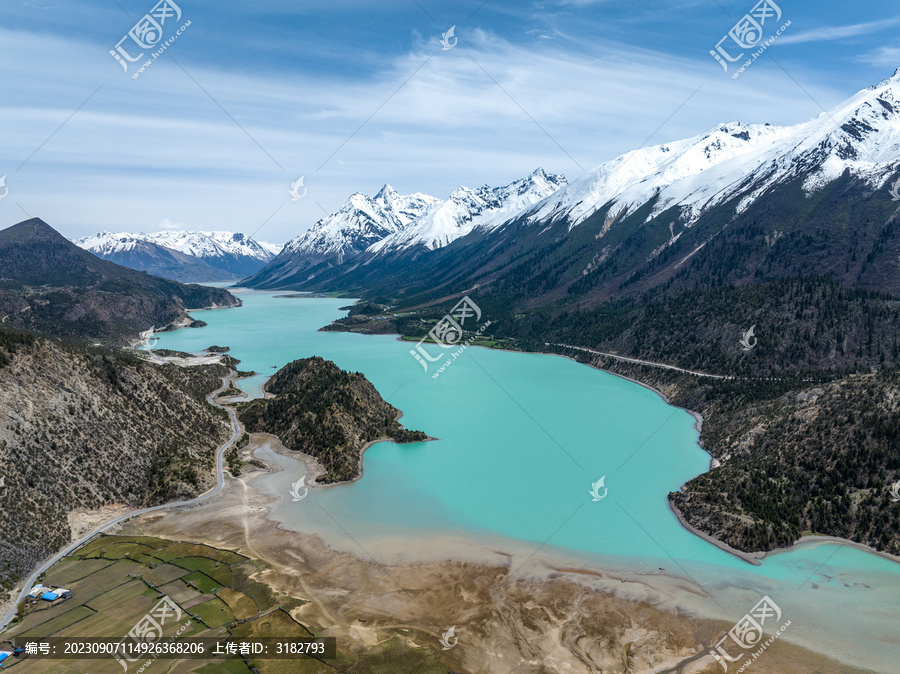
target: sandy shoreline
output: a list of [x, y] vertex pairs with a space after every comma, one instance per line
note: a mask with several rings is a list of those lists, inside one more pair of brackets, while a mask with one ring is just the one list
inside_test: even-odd
[[[119, 533], [153, 535], [229, 548], [267, 562], [259, 578], [277, 590], [308, 602], [291, 613], [323, 635], [337, 637], [341, 649], [355, 653], [397, 636], [411, 645], [435, 649], [450, 670], [475, 674], [611, 671], [655, 672], [672, 671], [713, 673], [718, 667], [708, 655], [709, 648], [732, 626], [728, 620], [699, 617], [698, 608], [709, 596], [686, 579], [664, 573], [625, 573], [590, 567], [576, 561], [535, 555], [527, 573], [512, 573], [523, 553], [459, 540], [386, 543], [407, 555], [406, 561], [383, 562], [331, 548], [319, 535], [288, 530], [271, 517], [272, 500], [249, 483], [264, 472], [258, 470], [229, 481], [227, 489], [213, 501], [189, 510], [138, 518], [122, 525]], [[861, 672], [786, 641], [753, 664], [758, 672]], [[460, 639], [455, 649], [442, 652], [438, 638], [453, 625]], [[303, 461], [299, 453], [284, 450], [290, 458]], [[463, 560], [484, 554], [482, 563]], [[282, 469], [266, 461], [268, 472]]]
[[749, 553], [761, 559], [770, 556], [791, 552], [803, 547], [817, 543], [829, 543], [842, 545], [860, 550], [879, 557], [896, 563], [900, 563], [900, 556], [892, 555], [875, 549], [863, 544], [845, 539], [824, 535], [810, 535], [803, 536], [790, 546], [777, 548], [767, 552]]

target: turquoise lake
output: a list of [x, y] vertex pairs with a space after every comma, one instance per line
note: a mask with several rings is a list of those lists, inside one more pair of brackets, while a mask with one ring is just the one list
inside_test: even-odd
[[[793, 621], [783, 638], [861, 667], [890, 672], [900, 657], [900, 564], [847, 546], [824, 542], [769, 556], [761, 566], [752, 566], [684, 530], [668, 507], [667, 494], [708, 469], [710, 456], [700, 448], [692, 416], [671, 406], [650, 389], [558, 356], [514, 353], [478, 348], [466, 349], [436, 380], [409, 354], [414, 345], [394, 337], [320, 332], [350, 300], [277, 297], [279, 293], [239, 291], [244, 307], [193, 313], [208, 327], [163, 333], [157, 347], [195, 352], [214, 344], [229, 346], [241, 369], [263, 373], [241, 383], [243, 389], [257, 396], [259, 384], [280, 367], [297, 358], [319, 355], [347, 370], [363, 372], [388, 402], [404, 412], [402, 423], [440, 440], [406, 445], [380, 442], [365, 452], [363, 478], [351, 484], [312, 489], [304, 500], [292, 503], [287, 490], [306, 471], [300, 463], [254, 481], [256, 488], [282, 500], [271, 507], [271, 516], [290, 529], [320, 533], [338, 548], [376, 550], [379, 540], [426, 540], [437, 536], [465, 538], [502, 548], [505, 542], [545, 554], [573, 555], [598, 568], [653, 574], [659, 569], [697, 584], [708, 597], [690, 599], [698, 611], [735, 621], [767, 593]], [[603, 476], [602, 500], [592, 500], [591, 487]]]

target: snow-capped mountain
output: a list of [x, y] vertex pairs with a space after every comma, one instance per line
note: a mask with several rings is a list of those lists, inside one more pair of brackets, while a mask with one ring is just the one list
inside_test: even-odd
[[93, 253], [99, 257], [136, 269], [175, 280], [193, 282], [235, 280], [256, 272], [267, 264], [280, 250], [280, 246], [257, 241], [240, 233], [218, 231], [208, 232], [170, 231], [146, 234], [114, 233], [105, 232], [75, 240], [78, 246]]
[[257, 275], [245, 281], [245, 285], [266, 288], [302, 284], [335, 267], [356, 259], [368, 263], [373, 258], [420, 250], [433, 250], [444, 246], [476, 229], [490, 230], [551, 194], [565, 184], [565, 177], [545, 173], [541, 168], [530, 175], [503, 187], [457, 188], [446, 201], [418, 193], [403, 197], [387, 184], [373, 199], [357, 192], [337, 212], [319, 221], [307, 232], [289, 242], [279, 256]]
[[318, 268], [328, 268], [356, 256], [372, 244], [403, 229], [440, 200], [420, 193], [403, 196], [398, 194], [390, 185], [385, 184], [373, 199], [359, 192], [353, 194], [338, 211], [318, 221], [305, 233], [288, 242], [278, 256], [257, 275], [245, 281], [244, 285], [256, 287], [282, 287], [286, 284], [304, 280]]
[[[459, 189], [445, 201], [435, 201], [406, 226], [379, 229], [380, 239], [369, 243], [366, 251], [301, 275], [286, 274], [267, 287], [378, 292], [386, 297], [401, 291], [408, 300], [416, 287], [432, 297], [438, 285], [443, 293], [456, 286], [500, 289], [498, 293], [526, 293], [533, 304], [587, 294], [598, 301], [662, 284], [693, 287], [806, 274], [829, 274], [852, 286], [900, 291], [900, 229], [894, 234], [898, 202], [891, 197], [900, 187], [900, 68], [895, 74], [809, 121], [791, 126], [731, 122], [687, 139], [638, 149], [606, 162], [569, 184], [540, 172], [504, 188]], [[330, 220], [342, 233], [344, 224]]]
[[233, 280], [234, 276], [228, 272], [211, 266], [202, 260], [127, 233], [116, 234], [105, 232], [75, 241], [76, 245], [103, 259], [126, 267], [184, 283], [226, 281]]
[[257, 241], [243, 234], [224, 231], [164, 231], [141, 236], [161, 245], [184, 253], [200, 259], [215, 267], [225, 270], [239, 278], [254, 273], [276, 256], [279, 248], [272, 244]]
[[401, 196], [387, 183], [373, 199], [361, 193], [353, 194], [338, 211], [316, 223], [310, 230], [287, 243], [283, 253], [317, 255], [322, 257], [335, 256], [337, 265], [363, 250], [374, 242], [403, 229], [411, 222], [427, 211], [430, 206], [441, 203], [437, 198], [417, 193], [407, 196]]
[[[445, 202], [433, 205], [415, 222], [369, 247], [358, 259], [289, 286], [310, 290], [369, 292], [412, 300], [420, 290], [422, 300], [476, 287], [512, 304], [527, 297], [529, 306], [587, 298], [588, 304], [661, 286], [675, 290], [813, 274], [827, 274], [848, 286], [900, 292], [900, 228], [895, 227], [900, 189], [900, 71], [811, 120], [791, 126], [728, 122], [693, 137], [635, 150], [607, 162], [519, 212], [488, 213], [486, 227], [478, 227], [478, 215], [466, 220], [469, 206], [483, 197], [484, 192], [460, 190]], [[394, 244], [400, 251], [415, 251], [387, 254]], [[442, 245], [458, 235], [452, 246]]]
[[837, 107], [805, 123], [786, 127], [766, 125], [722, 124], [701, 135], [681, 141], [639, 149], [605, 163], [532, 209], [527, 215], [530, 222], [565, 220], [574, 228], [601, 208], [610, 207], [610, 213], [619, 218], [654, 200], [647, 221], [674, 206], [682, 209], [683, 223], [689, 226], [707, 210], [738, 198], [733, 210], [739, 214], [763, 195], [771, 186], [804, 176], [803, 189], [809, 195], [848, 171], [876, 188], [884, 185], [886, 167], [900, 160], [900, 69], [891, 78], [860, 92]]
[[550, 195], [566, 184], [566, 180], [563, 176], [548, 174], [539, 168], [529, 176], [515, 181], [506, 186], [493, 188], [486, 185], [476, 189], [461, 187], [454, 191], [447, 200], [434, 203], [418, 218], [408, 226], [369, 246], [366, 252], [373, 255], [385, 254], [420, 246], [430, 250], [442, 247], [478, 228], [489, 230], [501, 224]]

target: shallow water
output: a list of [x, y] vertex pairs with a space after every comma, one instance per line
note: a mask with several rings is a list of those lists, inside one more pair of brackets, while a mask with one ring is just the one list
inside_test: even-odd
[[[736, 621], [767, 593], [793, 622], [783, 637], [860, 667], [889, 671], [900, 655], [900, 565], [848, 546], [818, 544], [771, 556], [756, 568], [685, 531], [669, 509], [666, 495], [708, 468], [710, 456], [699, 447], [693, 418], [642, 386], [557, 356], [514, 353], [477, 348], [466, 350], [435, 380], [409, 354], [412, 345], [392, 337], [317, 332], [350, 300], [278, 298], [276, 293], [242, 291], [243, 307], [195, 313], [209, 326], [162, 334], [158, 348], [198, 351], [213, 344], [230, 346], [242, 369], [263, 373], [241, 383], [253, 395], [265, 377], [293, 359], [319, 354], [344, 369], [363, 372], [389, 403], [402, 410], [404, 426], [424, 431], [439, 441], [401, 445], [378, 443], [365, 453], [364, 478], [351, 484], [312, 489], [303, 501], [291, 501], [289, 487], [306, 472], [302, 463], [280, 458], [287, 470], [255, 480], [255, 487], [282, 499], [271, 515], [289, 529], [318, 533], [336, 547], [380, 558], [390, 554], [383, 542], [444, 540], [468, 539], [548, 554], [575, 555], [598, 568], [673, 574], [692, 580], [711, 594], [708, 599], [683, 598], [698, 611]], [[599, 501], [591, 497], [592, 484], [605, 477]]]

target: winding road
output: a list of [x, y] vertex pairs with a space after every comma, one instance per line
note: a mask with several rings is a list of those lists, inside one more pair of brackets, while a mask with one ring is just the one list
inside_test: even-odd
[[[759, 381], [794, 381], [783, 378], [771, 377], [741, 377], [713, 374], [685, 369], [663, 363], [649, 361], [627, 357], [605, 352], [601, 352], [581, 347], [565, 344], [545, 343], [545, 346], [554, 346], [578, 350], [596, 355], [603, 356], [626, 362], [675, 371], [699, 377], [703, 377], [724, 380]], [[819, 379], [800, 379], [795, 381], [807, 383], [823, 383]]]
[[556, 346], [578, 350], [627, 362], [654, 367], [672, 370], [696, 376], [712, 378], [724, 380], [735, 379], [735, 377], [693, 371], [662, 363], [649, 361], [626, 357], [610, 353], [596, 351], [582, 347], [563, 344], [555, 344], [545, 343], [546, 346]]
[[16, 614], [18, 604], [25, 599], [39, 576], [63, 558], [81, 546], [91, 538], [117, 524], [134, 517], [169, 508], [196, 504], [214, 497], [222, 491], [225, 485], [224, 468], [224, 452], [234, 444], [240, 436], [240, 427], [234, 411], [215, 402], [215, 398], [229, 386], [237, 373], [233, 370], [224, 377], [222, 386], [207, 396], [207, 401], [213, 406], [226, 411], [232, 420], [233, 436], [216, 451], [216, 463], [217, 485], [209, 491], [192, 499], [174, 502], [132, 511], [94, 529], [83, 536], [46, 561], [26, 580], [20, 593], [9, 612], [0, 621], [0, 632], [4, 631]]

